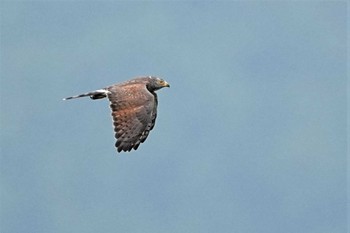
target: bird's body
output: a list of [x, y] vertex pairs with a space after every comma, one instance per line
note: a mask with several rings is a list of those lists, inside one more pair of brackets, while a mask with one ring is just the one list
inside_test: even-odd
[[156, 91], [164, 87], [169, 87], [168, 83], [162, 79], [156, 77], [149, 76], [145, 77], [140, 77], [118, 84], [113, 85], [102, 89], [75, 96], [65, 98], [65, 100], [89, 96], [92, 99], [99, 99], [108, 97], [112, 113], [116, 142], [115, 146], [117, 147], [118, 152], [136, 150], [146, 139], [150, 131], [153, 129], [157, 115], [157, 107], [158, 103]]

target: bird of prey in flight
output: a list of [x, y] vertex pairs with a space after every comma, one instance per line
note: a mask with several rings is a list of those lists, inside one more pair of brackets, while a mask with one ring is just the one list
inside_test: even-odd
[[111, 113], [113, 120], [116, 141], [115, 145], [118, 152], [122, 151], [127, 152], [131, 151], [132, 149], [137, 150], [140, 144], [144, 142], [148, 136], [149, 133], [154, 127], [157, 115], [157, 105], [158, 103], [156, 91], [164, 87], [171, 87], [164, 79], [152, 76], [145, 76], [143, 77], [139, 77], [117, 84], [106, 87], [98, 90], [75, 96], [64, 98], [66, 100], [89, 96], [92, 100], [101, 99], [107, 97], [110, 102]]

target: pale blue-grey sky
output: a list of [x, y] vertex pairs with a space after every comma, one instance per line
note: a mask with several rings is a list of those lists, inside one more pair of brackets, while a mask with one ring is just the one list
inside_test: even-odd
[[[215, 232], [274, 233], [346, 233], [346, 47], [346, 1], [189, 2], [45, 1], [1, 1], [1, 233], [131, 232], [154, 233], [160, 232], [189, 233]], [[116, 154], [110, 111], [106, 100], [92, 101], [87, 98], [73, 101], [61, 101], [64, 97], [89, 91], [126, 80], [139, 75], [159, 75], [171, 84], [171, 88], [158, 91], [159, 111], [156, 126], [145, 143], [132, 153]]]

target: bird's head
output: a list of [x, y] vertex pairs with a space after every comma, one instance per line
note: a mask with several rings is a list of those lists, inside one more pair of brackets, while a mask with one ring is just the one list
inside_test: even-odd
[[160, 78], [152, 76], [149, 76], [150, 80], [150, 81], [147, 86], [150, 91], [155, 91], [160, 89], [164, 87], [170, 87], [170, 85], [164, 80]]

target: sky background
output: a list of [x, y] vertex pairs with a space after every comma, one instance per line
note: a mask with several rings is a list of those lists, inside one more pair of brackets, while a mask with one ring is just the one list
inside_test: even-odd
[[[131, 232], [136, 233], [196, 233], [209, 232], [232, 233], [345, 233], [347, 228], [346, 159], [347, 24], [346, 1], [234, 2], [115, 2], [35, 1], [31, 2], [1, 1], [1, 233]], [[108, 102], [104, 100], [92, 101], [88, 98], [71, 101], [62, 101], [63, 97], [98, 89], [140, 75], [154, 75], [162, 77], [170, 83], [171, 88], [159, 90], [158, 119], [146, 142], [136, 151], [118, 154], [113, 146], [115, 142]]]

